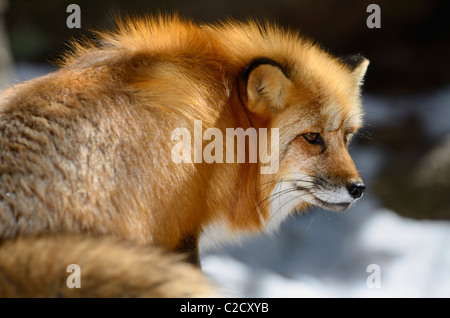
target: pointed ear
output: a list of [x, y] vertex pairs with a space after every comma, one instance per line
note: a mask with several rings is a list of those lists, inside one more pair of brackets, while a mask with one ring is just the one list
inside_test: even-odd
[[351, 71], [356, 84], [359, 86], [362, 84], [364, 76], [367, 70], [369, 64], [369, 60], [364, 57], [360, 54], [356, 54], [354, 55], [350, 55], [339, 58], [339, 60], [347, 66]]
[[272, 60], [265, 59], [256, 61], [248, 66], [244, 75], [246, 78], [247, 108], [252, 112], [260, 114], [267, 114], [267, 113], [280, 111], [286, 107], [287, 98], [295, 88], [294, 84], [290, 81], [282, 67]]

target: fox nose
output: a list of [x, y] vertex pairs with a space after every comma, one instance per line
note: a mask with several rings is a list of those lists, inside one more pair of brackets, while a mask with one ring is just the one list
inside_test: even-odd
[[360, 182], [356, 182], [349, 185], [348, 185], [347, 189], [349, 193], [354, 199], [358, 199], [361, 198], [365, 190], [366, 189], [364, 184]]

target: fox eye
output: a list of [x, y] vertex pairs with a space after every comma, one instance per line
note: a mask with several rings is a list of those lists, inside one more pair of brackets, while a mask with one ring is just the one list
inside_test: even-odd
[[324, 144], [324, 142], [322, 138], [319, 133], [306, 133], [302, 135], [304, 136], [303, 137], [308, 143], [313, 144]]

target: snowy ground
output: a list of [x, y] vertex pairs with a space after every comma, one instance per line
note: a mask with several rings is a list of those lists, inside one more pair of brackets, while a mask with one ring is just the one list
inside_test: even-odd
[[[378, 149], [365, 147], [351, 151], [357, 165], [368, 188], [367, 194], [350, 210], [344, 213], [333, 213], [320, 210], [314, 210], [286, 221], [274, 236], [263, 235], [242, 242], [240, 246], [224, 246], [213, 251], [205, 252], [202, 257], [202, 265], [205, 273], [223, 289], [226, 295], [233, 297], [450, 297], [450, 221], [417, 221], [400, 217], [394, 212], [383, 208], [370, 190], [371, 181], [375, 179], [384, 156]], [[429, 136], [441, 137], [450, 133], [450, 88], [427, 95], [395, 100], [378, 97], [366, 97], [367, 122], [373, 126], [395, 120], [412, 111], [420, 113], [427, 124]], [[22, 64], [17, 66], [16, 82], [35, 77], [51, 70], [47, 67]], [[366, 281], [373, 282], [367, 269], [370, 264], [378, 264], [380, 271], [380, 288], [369, 288]], [[391, 107], [392, 103], [397, 103], [396, 107]]]
[[[370, 209], [355, 209], [344, 216], [330, 217], [321, 212], [315, 212], [287, 222], [280, 230], [279, 236], [275, 238], [260, 238], [247, 242], [240, 247], [228, 248], [204, 256], [202, 260], [204, 270], [230, 297], [450, 297], [450, 224], [446, 222], [415, 221], [398, 217], [394, 212], [377, 207], [366, 200], [365, 204]], [[368, 288], [367, 281], [372, 282], [371, 278], [372, 270], [367, 271], [369, 264], [377, 264], [380, 269], [380, 288]], [[350, 220], [356, 213], [363, 214], [364, 218], [357, 221]]]

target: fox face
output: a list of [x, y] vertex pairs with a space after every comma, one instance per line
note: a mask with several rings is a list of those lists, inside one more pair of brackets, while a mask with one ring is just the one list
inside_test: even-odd
[[270, 224], [276, 226], [289, 214], [298, 209], [313, 205], [332, 211], [345, 211], [357, 200], [362, 197], [365, 187], [347, 148], [352, 138], [362, 124], [362, 110], [360, 104], [360, 86], [368, 65], [369, 61], [361, 56], [353, 57], [353, 66], [325, 55], [326, 59], [305, 65], [299, 61], [288, 67], [265, 59], [255, 62], [247, 72], [246, 85], [247, 106], [254, 122], [268, 122], [270, 127], [279, 129], [279, 168], [277, 174], [260, 176], [260, 191], [262, 200], [268, 208]]

